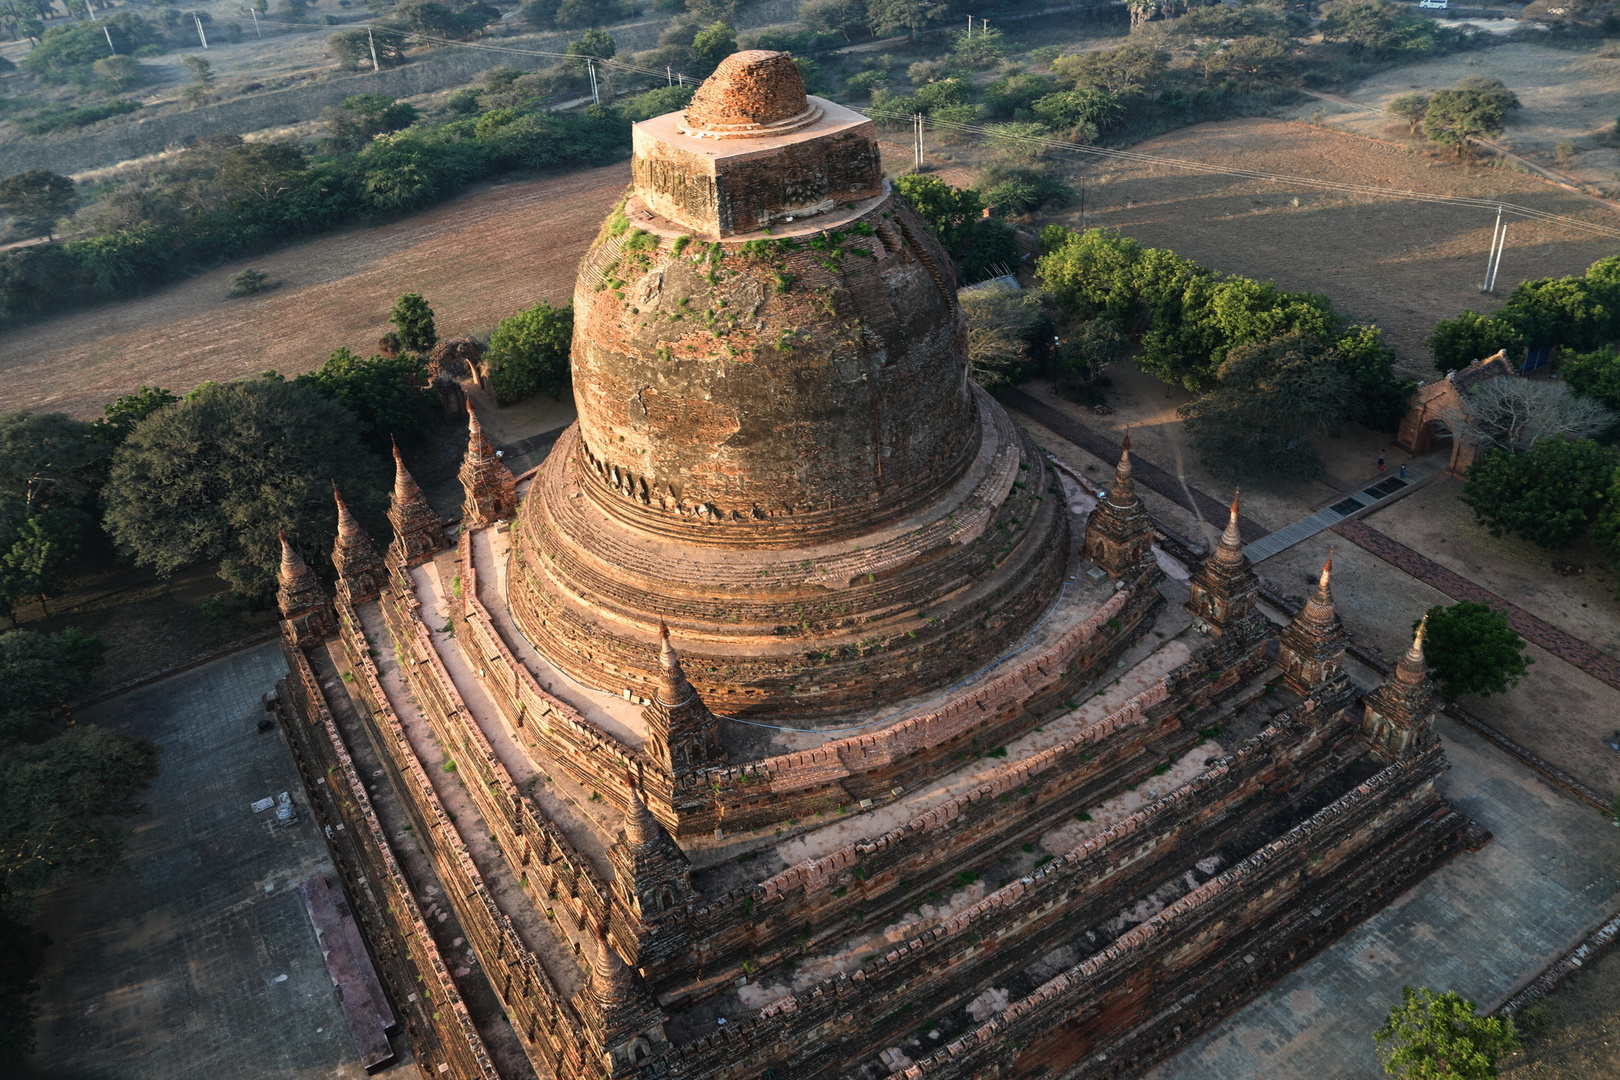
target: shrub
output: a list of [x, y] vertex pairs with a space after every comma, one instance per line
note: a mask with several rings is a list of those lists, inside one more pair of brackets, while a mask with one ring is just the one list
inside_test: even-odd
[[556, 307], [542, 303], [500, 321], [491, 337], [485, 356], [491, 388], [501, 403], [514, 402], [543, 390], [558, 400], [568, 381], [569, 357], [573, 327], [573, 306]]
[[1521, 655], [1527, 644], [1510, 626], [1505, 614], [1481, 603], [1462, 602], [1450, 607], [1434, 606], [1427, 613], [1427, 625], [1423, 647], [1425, 662], [1443, 697], [1450, 701], [1465, 693], [1476, 693], [1485, 696], [1504, 693], [1519, 682], [1533, 661]]

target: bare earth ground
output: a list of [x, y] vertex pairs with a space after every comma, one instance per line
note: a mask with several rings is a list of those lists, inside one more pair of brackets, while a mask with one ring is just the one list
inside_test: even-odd
[[[1378, 74], [1343, 96], [1353, 102], [1385, 108], [1396, 95], [1449, 88], [1467, 76], [1499, 77], [1520, 98], [1521, 108], [1510, 115], [1503, 136], [1496, 142], [1543, 165], [1555, 167], [1577, 179], [1619, 190], [1620, 144], [1612, 136], [1616, 114], [1620, 109], [1620, 49], [1595, 43], [1558, 48], [1531, 43], [1511, 43], [1483, 50], [1427, 59]], [[1334, 127], [1370, 137], [1405, 139], [1409, 126], [1382, 115], [1328, 106], [1326, 122]], [[1574, 143], [1575, 155], [1562, 165], [1556, 159], [1556, 144], [1566, 139]], [[1314, 101], [1295, 112], [1299, 119], [1317, 112], [1323, 103]]]
[[[495, 186], [394, 224], [321, 238], [264, 256], [231, 263], [146, 296], [36, 323], [8, 335], [0, 348], [0, 409], [54, 410], [85, 418], [100, 415], [102, 404], [145, 383], [181, 392], [206, 379], [229, 379], [273, 369], [289, 374], [316, 368], [333, 348], [373, 351], [395, 297], [406, 291], [423, 292], [435, 310], [440, 336], [488, 332], [499, 319], [543, 300], [560, 304], [570, 299], [578, 259], [629, 179], [624, 164]], [[249, 264], [268, 273], [284, 285], [262, 296], [227, 301], [228, 278]]]
[[[1488, 310], [1496, 304], [1478, 292], [1494, 225], [1494, 213], [1479, 209], [1330, 193], [1279, 183], [1194, 174], [1161, 166], [1107, 163], [1072, 170], [1086, 185], [1086, 225], [1112, 227], [1151, 246], [1166, 247], [1218, 270], [1274, 281], [1284, 288], [1325, 293], [1349, 318], [1378, 323], [1414, 373], [1434, 374], [1424, 340], [1437, 321], [1469, 308]], [[1467, 197], [1499, 198], [1536, 209], [1620, 227], [1620, 210], [1511, 169], [1465, 165], [1409, 147], [1284, 120], [1242, 119], [1190, 127], [1140, 144], [1133, 151], [1230, 167]], [[1593, 261], [1620, 251], [1620, 242], [1593, 237], [1567, 227], [1515, 220], [1497, 288], [1503, 297], [1522, 279], [1580, 273]], [[1057, 218], [1078, 225], [1078, 207]]]
[[1547, 1030], [1533, 1029], [1525, 1039], [1525, 1049], [1502, 1065], [1501, 1076], [1506, 1080], [1607, 1080], [1620, 1074], [1620, 978], [1620, 950], [1611, 950], [1573, 976], [1540, 1003], [1540, 1014], [1546, 1017]]

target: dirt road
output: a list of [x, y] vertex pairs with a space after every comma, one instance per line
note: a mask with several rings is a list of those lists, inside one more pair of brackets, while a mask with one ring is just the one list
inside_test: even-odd
[[[495, 186], [395, 224], [324, 237], [259, 258], [232, 263], [147, 296], [35, 323], [5, 336], [0, 346], [0, 410], [64, 411], [83, 418], [98, 416], [104, 403], [143, 384], [182, 392], [204, 380], [229, 379], [273, 369], [289, 375], [316, 367], [337, 346], [373, 352], [394, 299], [403, 292], [421, 291], [435, 310], [440, 337], [490, 331], [499, 319], [542, 300], [559, 304], [570, 300], [578, 260], [629, 180], [628, 163], [580, 172]], [[228, 278], [248, 264], [283, 282], [281, 287], [262, 296], [227, 300]]]

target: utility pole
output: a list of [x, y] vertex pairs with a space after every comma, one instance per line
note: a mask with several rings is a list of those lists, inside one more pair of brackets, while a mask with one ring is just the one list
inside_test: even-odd
[[674, 86], [674, 79], [671, 66], [666, 65], [666, 80], [668, 86]]
[[914, 114], [914, 172], [922, 172], [924, 165], [923, 140], [923, 114]]
[[592, 96], [594, 104], [600, 105], [600, 96], [596, 72], [596, 65], [594, 59], [589, 59], [587, 64]]
[[972, 34], [973, 17], [970, 13], [967, 17], [967, 37], [970, 41]]
[[103, 27], [105, 33], [110, 52], [113, 55], [117, 55], [115, 47], [110, 34], [110, 27], [105, 23]]
[[372, 28], [367, 26], [368, 40], [374, 73], [380, 71], [380, 67], [375, 46], [374, 37]]
[[252, 17], [255, 29], [256, 38], [262, 39], [262, 35], [258, 22], [256, 8], [253, 8], [250, 4], [250, 13]]
[[1501, 235], [1505, 230], [1503, 219], [1503, 208], [1499, 206], [1490, 247], [1485, 275], [1481, 291], [1489, 293], [1494, 286], [1495, 274], [1499, 256], [1498, 246], [1501, 239]]
[[194, 20], [202, 46], [205, 50], [209, 48], [203, 25], [198, 14], [195, 11], [193, 14]]
[[1505, 250], [1506, 223], [1504, 222], [1501, 229], [1501, 234], [1496, 253], [1495, 262], [1488, 285], [1487, 291], [1494, 294], [1499, 273], [1502, 256]]

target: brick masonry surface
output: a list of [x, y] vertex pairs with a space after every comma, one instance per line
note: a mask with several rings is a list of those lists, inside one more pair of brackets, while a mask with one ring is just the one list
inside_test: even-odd
[[[306, 877], [334, 872], [290, 755], [278, 732], [258, 733], [263, 696], [287, 672], [277, 643], [266, 643], [81, 711], [78, 719], [152, 739], [160, 748], [161, 774], [147, 794], [148, 812], [136, 819], [122, 874], [60, 891], [44, 899], [40, 927], [55, 940], [42, 970], [37, 1065], [69, 1075], [115, 1075], [121, 1080], [215, 1080], [235, 1076], [348, 1080], [364, 1077], [297, 887]], [[254, 815], [249, 802], [289, 790], [302, 818], [290, 828], [277, 828], [272, 811]]]
[[1453, 769], [1439, 783], [1441, 793], [1495, 836], [1482, 850], [1453, 860], [1151, 1073], [1148, 1080], [1356, 1080], [1381, 1075], [1370, 1037], [1406, 984], [1460, 992], [1485, 1010], [1496, 1007], [1620, 907], [1620, 832], [1460, 725], [1442, 718], [1437, 725]]

